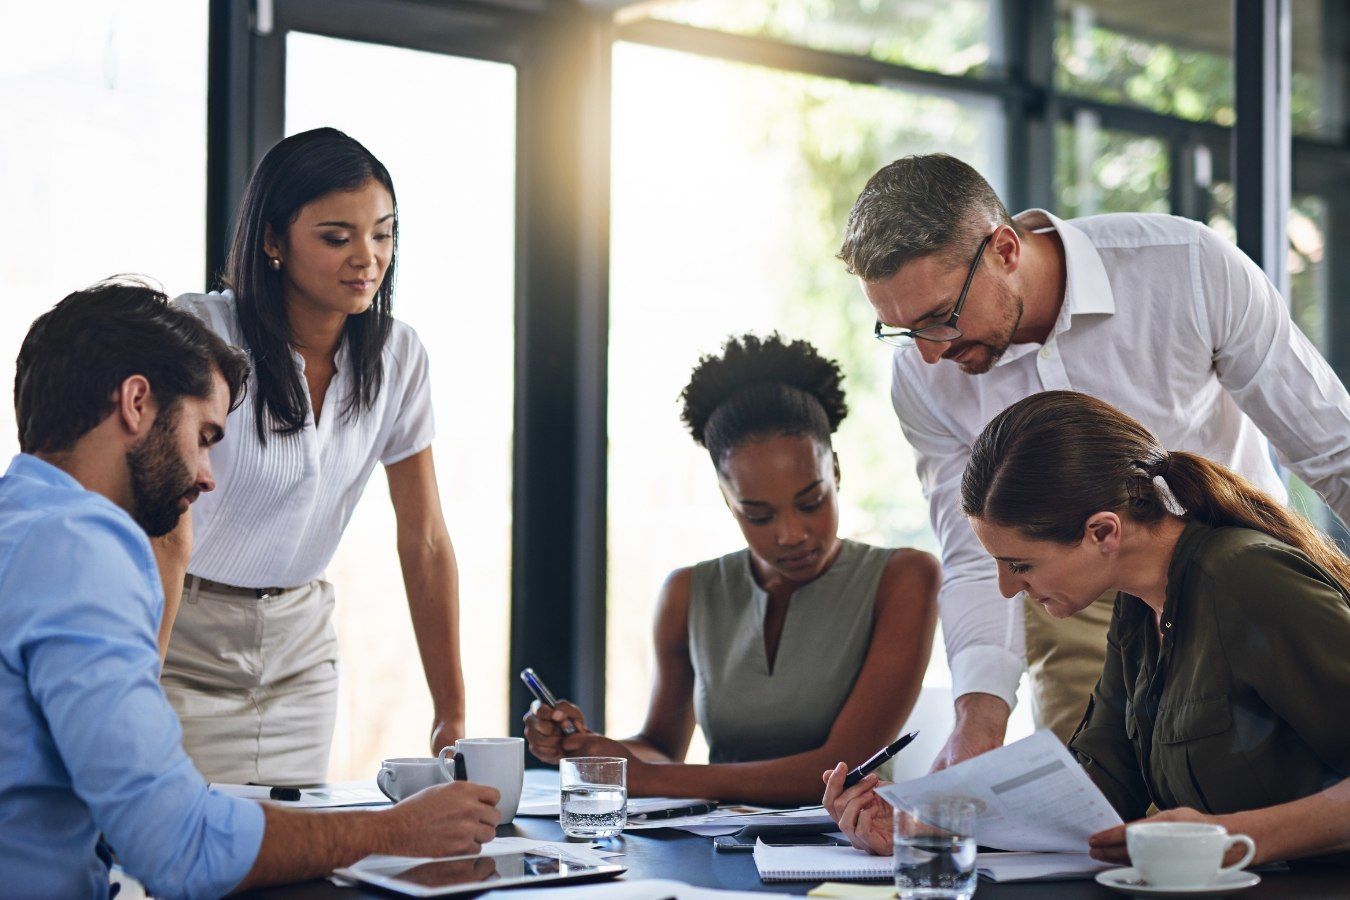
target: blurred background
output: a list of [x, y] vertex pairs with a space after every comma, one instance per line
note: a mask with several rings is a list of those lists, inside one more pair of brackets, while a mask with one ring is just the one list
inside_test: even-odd
[[[871, 338], [872, 312], [835, 256], [847, 210], [870, 173], [901, 154], [947, 151], [980, 168], [1014, 211], [1039, 205], [1065, 217], [1115, 211], [1169, 212], [1206, 221], [1247, 250], [1286, 290], [1296, 321], [1346, 377], [1350, 337], [1342, 323], [1350, 300], [1350, 138], [1347, 134], [1350, 3], [1345, 0], [664, 0], [442, 0], [52, 0], [9, 7], [0, 41], [0, 286], [0, 380], [10, 383], [17, 346], [32, 319], [67, 293], [115, 272], [147, 273], [173, 294], [212, 289], [242, 184], [261, 153], [283, 134], [333, 124], [365, 143], [391, 170], [400, 199], [400, 271], [394, 311], [417, 329], [431, 354], [440, 488], [460, 564], [469, 735], [516, 733], [526, 705], [513, 674], [527, 664], [617, 737], [641, 725], [650, 681], [653, 600], [669, 570], [742, 547], [707, 460], [679, 426], [677, 396], [692, 366], [730, 334], [751, 330], [808, 338], [843, 364], [851, 412], [836, 441], [843, 472], [842, 534], [881, 544], [936, 549], [911, 459], [888, 403], [889, 353]], [[343, 693], [330, 777], [370, 777], [382, 756], [424, 754], [432, 718], [395, 556], [392, 507], [376, 473], [329, 572], [337, 592]], [[946, 708], [950, 681], [939, 639], [926, 680], [925, 703]], [[1337, 535], [1341, 526], [1297, 483], [1294, 502]], [[12, 409], [0, 403], [0, 452], [16, 453]], [[1019, 704], [1010, 737], [1030, 732], [1029, 704]]]

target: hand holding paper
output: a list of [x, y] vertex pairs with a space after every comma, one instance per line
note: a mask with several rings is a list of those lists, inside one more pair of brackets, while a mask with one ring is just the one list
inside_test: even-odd
[[976, 839], [980, 845], [1004, 850], [1085, 852], [1091, 834], [1121, 824], [1122, 820], [1063, 745], [1046, 729], [1029, 737], [922, 778], [878, 788], [878, 793], [893, 805], [908, 807], [931, 796], [963, 795], [977, 802]]

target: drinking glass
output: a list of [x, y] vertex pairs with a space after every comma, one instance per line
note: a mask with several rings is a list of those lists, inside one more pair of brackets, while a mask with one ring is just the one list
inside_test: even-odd
[[560, 824], [566, 836], [582, 838], [605, 838], [620, 835], [626, 824], [626, 759], [617, 757], [577, 757], [560, 760], [561, 813]]
[[902, 900], [969, 900], [975, 893], [977, 882], [975, 829], [976, 807], [974, 801], [963, 797], [943, 797], [920, 802], [907, 809], [895, 808], [893, 818], [894, 873], [898, 897]]

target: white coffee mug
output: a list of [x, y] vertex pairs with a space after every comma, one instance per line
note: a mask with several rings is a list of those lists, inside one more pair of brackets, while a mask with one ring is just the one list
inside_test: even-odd
[[439, 756], [442, 773], [448, 780], [454, 780], [454, 762], [463, 761], [464, 776], [468, 781], [493, 787], [501, 793], [497, 808], [501, 816], [501, 825], [512, 821], [517, 811], [523, 786], [525, 739], [516, 737], [501, 738], [461, 738], [451, 747], [443, 748]]
[[[1223, 826], [1213, 824], [1174, 822], [1140, 822], [1126, 828], [1127, 847], [1132, 865], [1149, 885], [1164, 888], [1181, 888], [1208, 886], [1222, 875], [1240, 870], [1251, 862], [1256, 852], [1255, 842], [1245, 834], [1229, 835]], [[1227, 851], [1236, 844], [1245, 844], [1247, 849], [1242, 859], [1233, 865], [1224, 867], [1222, 863]]]
[[383, 760], [376, 779], [377, 786], [388, 797], [396, 803], [424, 789], [450, 780], [444, 772], [439, 759], [435, 757], [415, 757], [413, 758], [391, 758]]

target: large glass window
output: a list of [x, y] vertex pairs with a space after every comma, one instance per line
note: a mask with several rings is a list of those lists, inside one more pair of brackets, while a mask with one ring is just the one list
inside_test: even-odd
[[671, 0], [650, 5], [651, 17], [704, 28], [779, 40], [822, 50], [869, 56], [882, 61], [949, 74], [980, 75], [999, 63], [998, 0], [738, 0], [732, 4], [722, 0]]
[[[207, 4], [162, 0], [115, 4], [54, 1], [5, 5], [5, 26], [0, 31], [0, 191], [5, 211], [0, 217], [0, 284], [5, 289], [0, 309], [0, 385], [12, 385], [14, 356], [33, 319], [70, 292], [117, 273], [140, 273], [158, 281], [170, 294], [201, 290], [204, 267]], [[0, 453], [6, 459], [18, 450], [11, 402], [0, 403]]]
[[[468, 693], [467, 726], [470, 734], [506, 734], [510, 575], [513, 373], [515, 69], [507, 65], [295, 33], [287, 41], [286, 131], [291, 133], [323, 125], [337, 126], [365, 144], [389, 169], [399, 196], [399, 271], [394, 313], [417, 330], [430, 355], [436, 434], [434, 451], [443, 507], [459, 563], [463, 665]], [[328, 573], [335, 586], [342, 669], [338, 722], [330, 770], [332, 778], [369, 778], [384, 755], [425, 755], [433, 716], [411, 627], [395, 545], [394, 514], [382, 476], [376, 475], [361, 501]]]
[[1169, 169], [1167, 145], [1159, 139], [1103, 129], [1091, 113], [1083, 112], [1070, 124], [1062, 124], [1057, 127], [1056, 181], [1060, 215], [1065, 218], [1111, 212], [1169, 212]]
[[1232, 46], [1233, 20], [1231, 0], [1194, 0], [1184, 3], [1157, 0], [1125, 4], [1112, 0], [1057, 0], [1057, 22], [1055, 42], [1055, 88], [1110, 103], [1140, 106], [1182, 118], [1232, 124], [1234, 119]]
[[[850, 413], [835, 440], [842, 467], [841, 534], [885, 545], [936, 549], [912, 460], [889, 403], [890, 354], [872, 338], [873, 312], [835, 255], [848, 210], [870, 174], [904, 154], [942, 150], [964, 158], [1003, 188], [1001, 113], [997, 105], [870, 87], [732, 64], [628, 43], [615, 48], [609, 427], [609, 602], [608, 670], [607, 705], [607, 730], [614, 736], [632, 733], [643, 721], [651, 673], [651, 625], [657, 591], [669, 571], [743, 548], [745, 542], [724, 505], [709, 460], [680, 426], [677, 398], [700, 354], [716, 351], [726, 336], [752, 330], [809, 339], [844, 366]], [[927, 683], [938, 687], [951, 684], [939, 642]]]

